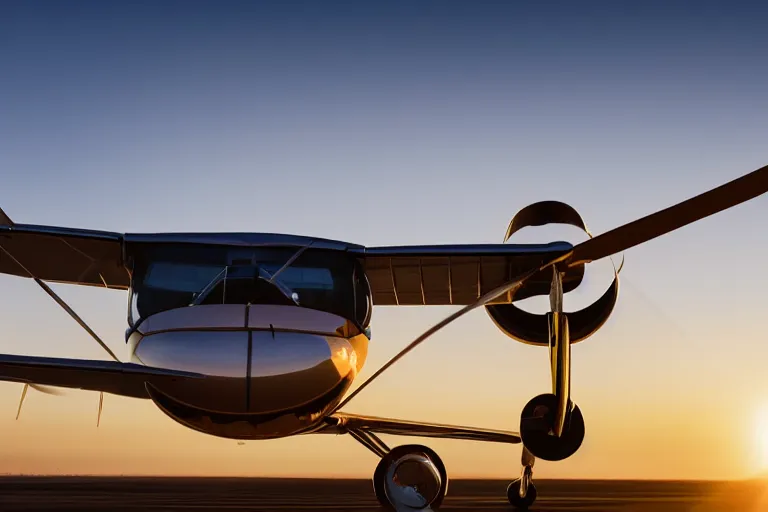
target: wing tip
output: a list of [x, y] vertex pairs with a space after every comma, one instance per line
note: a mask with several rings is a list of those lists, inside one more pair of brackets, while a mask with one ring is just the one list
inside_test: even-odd
[[7, 214], [0, 207], [0, 226], [13, 226], [14, 224], [13, 222]]

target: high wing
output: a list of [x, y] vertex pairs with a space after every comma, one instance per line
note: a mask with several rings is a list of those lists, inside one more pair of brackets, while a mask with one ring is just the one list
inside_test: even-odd
[[[537, 267], [543, 262], [572, 250], [573, 246], [565, 242], [526, 245], [504, 244], [483, 244], [383, 247], [364, 247], [340, 242], [326, 245], [330, 249], [349, 253], [361, 259], [371, 288], [373, 305], [466, 305], [475, 301], [486, 292], [499, 286], [524, 270]], [[39, 279], [43, 281], [95, 286], [124, 290], [130, 286], [130, 274], [126, 267], [124, 250], [127, 242], [160, 240], [164, 235], [131, 236], [112, 232], [13, 223], [0, 209], [0, 273]], [[515, 293], [515, 300], [549, 293], [550, 275], [542, 275], [540, 279], [534, 277]], [[274, 241], [261, 234], [255, 234], [246, 244], [305, 244], [304, 238], [284, 236]], [[565, 292], [577, 287], [584, 275], [583, 265], [569, 270], [564, 280]], [[176, 236], [180, 241], [204, 243], [199, 235]], [[222, 243], [224, 234], [213, 234], [205, 242]], [[512, 297], [499, 297], [495, 302], [511, 302]]]
[[[546, 244], [483, 244], [387, 247], [369, 247], [362, 251], [365, 272], [371, 287], [374, 305], [469, 305], [486, 293], [512, 280], [517, 276], [571, 250], [573, 246], [565, 241]], [[551, 281], [551, 272], [545, 272], [528, 280], [514, 295], [514, 301], [537, 295], [548, 295]], [[584, 265], [569, 269], [564, 278], [564, 292], [571, 291], [579, 285], [584, 276]], [[490, 303], [512, 303], [512, 296], [503, 296]]]
[[161, 385], [165, 382], [183, 379], [199, 379], [205, 377], [200, 374], [148, 367], [131, 363], [121, 363], [109, 361], [67, 359], [55, 358], [19, 356], [13, 355], [0, 355], [0, 381], [17, 382], [96, 391], [136, 398], [150, 399], [145, 387], [146, 382]]
[[[167, 241], [190, 243], [232, 243], [240, 245], [307, 245], [310, 240], [314, 247], [350, 254], [361, 259], [371, 288], [373, 305], [466, 305], [472, 303], [489, 290], [496, 288], [522, 272], [573, 249], [572, 245], [566, 242], [527, 245], [503, 244], [423, 245], [392, 247], [364, 247], [348, 243], [301, 237], [255, 233], [234, 237], [225, 233], [201, 234], [174, 234], [129, 235], [112, 232], [15, 223], [0, 209], [0, 273], [38, 279], [42, 281], [95, 286], [124, 290], [130, 287], [130, 274], [126, 266], [127, 254], [133, 244]], [[515, 300], [549, 293], [550, 275], [543, 274], [527, 281], [514, 295]], [[582, 281], [584, 269], [583, 265], [570, 269], [564, 279], [565, 293], [573, 289]], [[512, 296], [501, 296], [494, 303], [512, 302]]]
[[122, 243], [122, 234], [98, 231], [56, 227], [16, 224], [0, 209], [0, 273], [36, 278], [45, 281], [123, 289], [127, 289], [130, 283], [130, 276], [123, 264]]
[[520, 443], [521, 439], [518, 433], [509, 431], [474, 428], [470, 427], [408, 421], [343, 413], [335, 413], [327, 419], [327, 427], [316, 433], [329, 433], [342, 434], [351, 431], [365, 431], [376, 434], [385, 434], [420, 437], [440, 438], [516, 444]]

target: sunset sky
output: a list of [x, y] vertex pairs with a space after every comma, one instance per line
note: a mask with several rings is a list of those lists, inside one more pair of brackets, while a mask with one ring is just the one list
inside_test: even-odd
[[[517, 209], [541, 199], [558, 199], [574, 205], [596, 234], [670, 205], [768, 164], [768, 35], [763, 27], [768, 5], [733, 8], [726, 2], [561, 3], [465, 2], [125, 2], [6, 2], [0, 5], [0, 205], [15, 222], [132, 232], [193, 231], [283, 232], [332, 238], [366, 245], [497, 243]], [[536, 477], [687, 478], [740, 478], [768, 470], [768, 333], [765, 329], [768, 197], [763, 197], [626, 252], [619, 306], [601, 332], [573, 349], [573, 397], [584, 413], [588, 433], [581, 451], [562, 463], [537, 462]], [[377, 460], [350, 437], [316, 436], [239, 444], [188, 430], [163, 415], [152, 403], [106, 395], [100, 428], [96, 428], [98, 393], [70, 391], [59, 397], [29, 391], [19, 422], [14, 420], [22, 385], [0, 382], [0, 473], [370, 476]], [[410, 354], [348, 405], [349, 412], [517, 430], [523, 404], [549, 389], [548, 351], [516, 343], [497, 330], [480, 309], [456, 322]], [[103, 359], [108, 356], [33, 281], [0, 275], [0, 353]], [[375, 309], [369, 357], [360, 382], [453, 307]], [[517, 477], [520, 446], [427, 440], [442, 456], [452, 477]], [[124, 292], [61, 286], [55, 288], [125, 361], [126, 296]], [[590, 265], [587, 290], [565, 304], [572, 309], [598, 296], [611, 280], [610, 262]], [[582, 240], [567, 229], [522, 232], [519, 241]], [[390, 445], [413, 441], [387, 436]]]

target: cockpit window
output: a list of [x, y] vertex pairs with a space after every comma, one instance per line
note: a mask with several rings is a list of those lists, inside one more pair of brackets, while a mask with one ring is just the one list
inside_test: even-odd
[[187, 264], [175, 262], [158, 261], [150, 263], [143, 281], [144, 286], [156, 289], [192, 293], [199, 292], [223, 270], [220, 266]]
[[199, 304], [235, 303], [268, 304], [283, 304], [331, 312], [358, 323], [367, 322], [370, 316], [370, 291], [359, 263], [355, 258], [342, 252], [308, 248], [297, 255], [297, 247], [242, 247], [150, 244], [133, 249], [134, 267], [129, 320], [132, 325], [144, 318], [162, 311]]
[[[288, 287], [294, 289], [334, 290], [334, 281], [332, 273], [328, 268], [316, 267], [304, 267], [290, 266], [282, 271], [277, 278]], [[272, 276], [283, 266], [267, 264], [260, 266]]]
[[195, 305], [220, 304], [265, 304], [298, 305], [297, 294], [265, 279], [263, 272], [256, 266], [238, 267], [228, 267], [215, 278], [201, 293], [197, 295], [193, 303]]

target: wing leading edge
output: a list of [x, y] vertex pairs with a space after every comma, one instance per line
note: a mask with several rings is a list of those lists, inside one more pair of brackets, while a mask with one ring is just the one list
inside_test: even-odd
[[132, 363], [121, 363], [109, 361], [68, 359], [9, 355], [0, 355], [0, 381], [16, 382], [97, 391], [123, 396], [146, 399], [150, 398], [145, 387], [146, 382], [162, 385], [162, 382], [204, 378], [201, 374], [149, 367]]
[[327, 419], [328, 427], [316, 433], [342, 434], [352, 430], [366, 431], [376, 434], [386, 434], [406, 436], [439, 438], [517, 444], [521, 442], [519, 434], [511, 431], [484, 429], [435, 423], [427, 423], [342, 413], [336, 413]]

